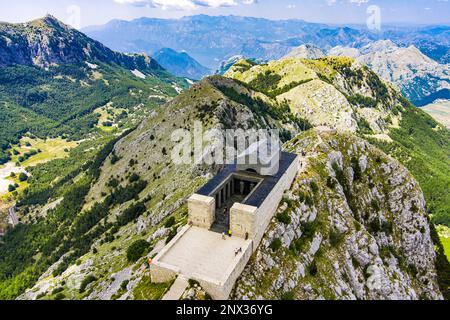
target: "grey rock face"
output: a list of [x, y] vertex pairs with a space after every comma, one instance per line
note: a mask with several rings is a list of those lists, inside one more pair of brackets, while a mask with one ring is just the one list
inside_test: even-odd
[[[425, 208], [425, 203], [421, 189], [406, 169], [394, 160], [360, 139], [347, 134], [327, 134], [311, 132], [309, 139], [323, 141], [318, 144], [311, 143], [307, 154], [312, 154], [306, 167], [299, 175], [292, 188], [285, 198], [291, 201], [281, 204], [279, 212], [289, 212], [292, 222], [286, 225], [274, 220], [270, 230], [263, 242], [268, 246], [261, 246], [256, 253], [257, 259], [248, 265], [237, 285], [233, 298], [239, 299], [244, 295], [248, 296], [249, 288], [257, 287], [255, 294], [266, 299], [282, 299], [287, 293], [292, 294], [298, 299], [377, 299], [388, 300], [443, 299], [436, 282], [435, 255]], [[283, 247], [274, 253], [268, 245], [276, 238], [282, 239]], [[312, 179], [320, 187], [316, 192], [310, 188]], [[336, 178], [336, 186], [330, 185], [328, 177]], [[356, 169], [361, 173], [355, 176]]]

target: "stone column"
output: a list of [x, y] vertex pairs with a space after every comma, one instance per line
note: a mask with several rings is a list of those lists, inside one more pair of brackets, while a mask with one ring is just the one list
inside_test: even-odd
[[230, 218], [230, 227], [233, 233], [233, 235], [245, 239], [248, 235], [249, 239], [254, 239], [256, 235], [257, 231], [257, 208], [252, 206], [244, 205], [239, 203], [235, 203], [231, 209]]
[[211, 227], [214, 222], [215, 218], [215, 199], [211, 197], [208, 197], [200, 195], [195, 194], [188, 199], [189, 220], [193, 223], [194, 227], [195, 226], [208, 229]]

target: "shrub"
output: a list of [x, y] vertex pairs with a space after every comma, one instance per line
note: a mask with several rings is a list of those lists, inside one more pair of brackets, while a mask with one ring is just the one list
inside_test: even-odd
[[36, 300], [40, 300], [42, 298], [46, 296], [46, 292], [42, 292], [40, 293], [36, 296]]
[[67, 297], [62, 293], [58, 293], [54, 298], [54, 300], [59, 300], [57, 301], [62, 300], [63, 300]]
[[139, 181], [124, 187], [120, 186], [115, 190], [115, 192], [108, 196], [105, 200], [105, 205], [110, 206], [117, 204], [122, 204], [127, 202], [133, 199], [138, 198], [139, 193], [141, 193], [147, 186], [147, 182], [140, 179]]
[[121, 287], [120, 287], [122, 291], [128, 290], [127, 289], [127, 287], [129, 283], [129, 280], [125, 280], [121, 283]]
[[288, 291], [290, 292], [286, 292], [282, 294], [281, 299], [281, 300], [286, 301], [290, 301], [295, 300], [295, 293], [292, 291]]
[[111, 158], [111, 164], [113, 165], [119, 161], [120, 161], [120, 157], [118, 157], [116, 153], [113, 151]]
[[313, 181], [310, 183], [311, 189], [314, 193], [317, 193], [319, 190], [319, 188], [316, 182], [314, 181]]
[[83, 293], [86, 289], [88, 285], [98, 280], [97, 279], [94, 275], [89, 275], [85, 278], [84, 278], [80, 286], [79, 291], [81, 293]]
[[28, 180], [28, 175], [22, 172], [23, 173], [20, 173], [19, 177], [19, 181], [24, 182]]
[[146, 205], [142, 203], [138, 203], [136, 204], [131, 206], [122, 213], [117, 219], [117, 224], [120, 226], [124, 226], [128, 224], [130, 222], [137, 218], [147, 210]]
[[296, 254], [297, 254], [304, 251], [305, 249], [306, 243], [305, 239], [301, 237], [302, 238], [297, 239], [291, 243], [290, 250], [291, 250]]
[[360, 181], [362, 177], [362, 171], [357, 158], [352, 158], [351, 160], [352, 166], [354, 173], [354, 180], [356, 181]]
[[65, 290], [64, 289], [63, 287], [57, 287], [59, 288], [55, 288], [52, 292], [52, 295], [58, 294], [59, 293]]
[[312, 239], [317, 228], [317, 222], [315, 221], [311, 222], [308, 222], [303, 225], [302, 228], [303, 235], [301, 236], [304, 237], [306, 239]]
[[11, 192], [15, 191], [16, 189], [15, 185], [9, 185], [8, 187], [8, 191]]
[[176, 221], [175, 216], [174, 218], [173, 216], [169, 218], [166, 222], [164, 226], [165, 228], [169, 228], [173, 227], [176, 223]]
[[136, 182], [140, 180], [140, 176], [138, 174], [134, 173], [129, 177], [129, 181], [132, 183]]
[[327, 187], [331, 188], [329, 189], [334, 189], [336, 186], [336, 180], [332, 177], [328, 177], [327, 182]]
[[119, 183], [119, 181], [117, 179], [113, 178], [108, 182], [107, 186], [111, 188], [115, 188], [118, 187]]
[[292, 221], [291, 216], [290, 218], [289, 214], [285, 211], [281, 213], [278, 213], [276, 217], [278, 221], [286, 225], [289, 225]]
[[387, 235], [391, 235], [393, 232], [393, 223], [390, 221], [384, 221], [381, 226], [381, 230]]
[[315, 261], [313, 261], [309, 267], [308, 270], [309, 270], [309, 274], [312, 276], [316, 276], [318, 272], [318, 270], [317, 265]]
[[282, 242], [279, 238], [275, 238], [277, 239], [274, 239], [270, 245], [270, 247], [274, 253], [275, 252], [278, 251], [281, 247], [282, 246]]
[[329, 237], [330, 243], [332, 247], [336, 247], [341, 243], [345, 236], [345, 234], [344, 233], [340, 233], [338, 230], [334, 229], [332, 229]]
[[166, 244], [168, 244], [177, 234], [177, 230], [176, 228], [172, 228], [169, 234], [167, 239], [166, 240]]
[[143, 240], [139, 240], [135, 242], [127, 249], [127, 251], [126, 255], [129, 262], [135, 262], [139, 260], [144, 254], [148, 249], [150, 245], [147, 241]]
[[311, 207], [312, 206], [314, 205], [314, 202], [311, 196], [307, 195], [305, 195], [305, 204]]
[[372, 199], [371, 205], [373, 209], [377, 212], [381, 211], [380, 210], [380, 205], [378, 200], [374, 199], [373, 201]]
[[381, 224], [377, 217], [376, 219], [369, 223], [369, 227], [368, 228], [371, 234], [377, 233], [381, 231]]

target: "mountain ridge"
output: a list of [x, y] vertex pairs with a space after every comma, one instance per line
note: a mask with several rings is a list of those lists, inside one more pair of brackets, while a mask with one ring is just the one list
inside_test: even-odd
[[[199, 15], [200, 16], [187, 16], [180, 19], [161, 19], [143, 18], [130, 21], [118, 21], [95, 28], [89, 27], [83, 29], [90, 35], [117, 50], [126, 52], [135, 51], [151, 52], [167, 47], [180, 51], [185, 50], [202, 64], [212, 69], [217, 69], [219, 62], [227, 59], [231, 56], [241, 54], [251, 58], [259, 58], [267, 60], [281, 58], [294, 48], [302, 44], [313, 43], [325, 50], [338, 45], [361, 47], [371, 42], [384, 39], [391, 39], [399, 45], [406, 46], [413, 44], [432, 58], [442, 63], [449, 63], [448, 52], [450, 45], [448, 39], [449, 27], [436, 28], [424, 26], [410, 26], [406, 27], [388, 26], [381, 32], [376, 34], [367, 30], [364, 26], [329, 25], [292, 19], [284, 20], [270, 20], [261, 18]], [[260, 51], [263, 46], [277, 47], [275, 55], [270, 50]], [[158, 37], [160, 33], [166, 33], [164, 38]], [[133, 28], [134, 23], [140, 28]], [[212, 31], [204, 35], [207, 30]], [[131, 38], [127, 34], [134, 34]], [[180, 34], [177, 30], [183, 30]]]
[[119, 125], [132, 126], [134, 115], [143, 114], [156, 105], [162, 104], [188, 85], [186, 81], [175, 77], [166, 72], [155, 60], [145, 55], [127, 55], [115, 52], [50, 16], [23, 24], [0, 24], [0, 99], [2, 103], [2, 121], [5, 125], [0, 128], [0, 163], [6, 163], [11, 157], [11, 145], [18, 143], [23, 134], [30, 133], [42, 138], [62, 136], [80, 140], [90, 133], [101, 131], [98, 109], [107, 105], [111, 108], [121, 109], [122, 117], [109, 117], [118, 119], [118, 123], [106, 122], [119, 130]]
[[48, 15], [41, 19], [34, 20], [28, 23], [16, 24], [4, 23], [0, 24], [0, 37], [1, 41], [0, 46], [1, 53], [0, 58], [0, 66], [11, 66], [15, 64], [28, 65], [36, 65], [42, 67], [48, 67], [52, 65], [84, 62], [90, 59], [92, 62], [115, 63], [123, 67], [132, 68], [162, 70], [162, 68], [152, 59], [147, 55], [128, 55], [121, 53], [114, 52], [99, 42], [88, 38], [87, 36], [63, 23], [51, 15]]
[[[82, 190], [68, 188], [63, 204], [50, 214], [53, 221], [64, 220], [56, 229], [46, 227], [44, 218], [38, 219], [41, 206], [56, 200], [52, 193], [29, 213], [30, 218], [36, 217], [37, 222], [12, 231], [0, 256], [14, 263], [14, 233], [30, 234], [34, 230], [42, 230], [41, 237], [19, 250], [58, 250], [49, 260], [27, 260], [26, 264], [20, 265], [0, 288], [0, 296], [24, 299], [45, 299], [54, 297], [52, 292], [57, 288], [69, 299], [161, 299], [172, 283], [155, 285], [148, 276], [147, 259], [160, 251], [188, 221], [186, 199], [221, 169], [221, 165], [207, 165], [200, 161], [178, 166], [171, 163], [170, 154], [174, 146], [170, 133], [175, 129], [193, 130], [191, 123], [202, 121], [207, 129], [248, 129], [279, 128], [287, 150], [294, 152], [306, 151], [301, 163], [308, 168], [286, 195], [260, 249], [235, 288], [234, 298], [262, 298], [393, 299], [441, 298], [441, 291], [447, 295], [441, 266], [436, 263], [431, 229], [420, 187], [405, 167], [382, 151], [380, 146], [407, 143], [414, 145], [415, 133], [423, 129], [437, 139], [445, 139], [438, 135], [439, 125], [403, 99], [395, 89], [382, 82], [374, 72], [347, 58], [328, 58], [319, 60], [289, 59], [259, 65], [252, 62], [240, 61], [229, 70], [228, 77], [214, 76], [205, 78], [164, 106], [157, 109], [133, 131], [112, 142], [92, 168], [92, 176], [82, 172], [72, 178]], [[350, 115], [336, 122], [345, 124], [347, 119], [353, 120], [351, 129], [340, 126], [337, 131], [329, 127], [339, 127], [326, 119], [316, 119], [314, 129], [303, 117], [314, 120], [301, 103], [291, 105], [279, 97], [309, 86], [315, 81], [308, 95], [324, 113], [335, 111], [329, 101], [323, 100], [323, 88], [347, 101]], [[62, 213], [75, 193], [85, 201], [70, 212], [74, 219], [65, 219]], [[126, 251], [137, 243], [146, 245], [137, 262], [128, 260]], [[379, 138], [375, 133], [390, 134], [403, 126], [410, 141], [393, 136]], [[382, 279], [380, 286], [366, 286], [372, 273], [379, 271]], [[336, 252], [343, 252], [337, 269], [324, 257], [336, 257]], [[203, 147], [212, 152], [216, 146], [211, 140]], [[418, 239], [421, 246], [412, 245], [411, 239]], [[367, 98], [378, 99], [376, 107]], [[428, 146], [435, 145], [434, 140], [425, 140]], [[401, 161], [412, 155], [397, 156]], [[73, 232], [71, 237], [65, 237], [68, 231]], [[412, 117], [413, 124], [404, 121]], [[293, 103], [297, 96], [289, 96]], [[24, 281], [31, 274], [31, 282]]]
[[[320, 48], [303, 45], [293, 50], [285, 57], [318, 58], [326, 55], [331, 56], [349, 56], [369, 67], [384, 79], [397, 85], [404, 95], [416, 105], [421, 106], [430, 103], [429, 99], [434, 96], [441, 98], [446, 98], [445, 93], [450, 87], [450, 67], [447, 65], [442, 65], [423, 54], [420, 50], [413, 45], [406, 47], [400, 47], [390, 40], [381, 40], [366, 45], [360, 48], [338, 46], [330, 49], [326, 53], [321, 51]], [[448, 100], [450, 96], [446, 96]]]
[[206, 68], [190, 56], [185, 52], [177, 52], [169, 48], [163, 48], [153, 54], [154, 59], [164, 68], [168, 71], [176, 76], [180, 77], [184, 77], [195, 80], [199, 80], [205, 76], [209, 75], [212, 73], [210, 69]]

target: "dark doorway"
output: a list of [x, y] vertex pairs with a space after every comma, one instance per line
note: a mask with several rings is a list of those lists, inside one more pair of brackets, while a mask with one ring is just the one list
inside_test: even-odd
[[252, 177], [248, 177], [244, 175], [234, 175], [224, 183], [219, 188], [214, 195], [216, 202], [215, 222], [211, 228], [211, 231], [222, 233], [228, 233], [230, 229], [230, 213], [231, 209], [235, 203], [243, 203], [248, 196], [249, 196], [259, 183], [260, 179]]

